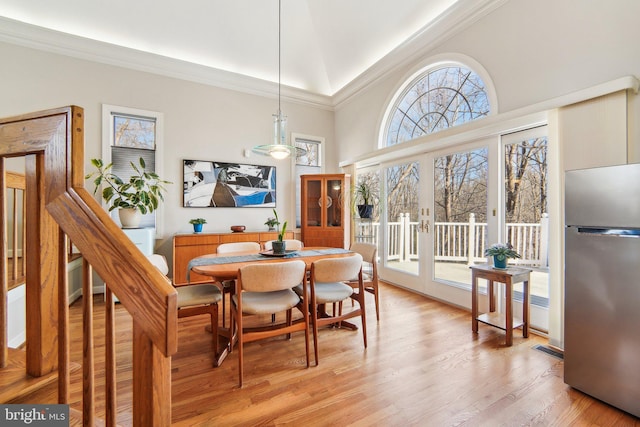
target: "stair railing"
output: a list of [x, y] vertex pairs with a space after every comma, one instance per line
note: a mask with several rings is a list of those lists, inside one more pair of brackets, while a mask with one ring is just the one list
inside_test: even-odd
[[[67, 270], [69, 238], [83, 256], [83, 425], [95, 425], [94, 367], [93, 356], [92, 268], [108, 283], [105, 338], [107, 342], [105, 425], [115, 425], [116, 419], [114, 324], [112, 292], [133, 318], [133, 424], [137, 426], [158, 426], [171, 424], [171, 384], [170, 359], [177, 349], [177, 293], [168, 281], [147, 259], [84, 188], [83, 108], [72, 106], [0, 120], [0, 171], [2, 198], [0, 241], [7, 242], [6, 223], [7, 219], [5, 186], [10, 178], [6, 170], [6, 157], [25, 156], [25, 179], [24, 210], [26, 214], [24, 232], [25, 268], [27, 329], [26, 352], [26, 375], [36, 377], [58, 371], [58, 403], [69, 403], [69, 323]], [[6, 318], [8, 281], [3, 280], [0, 296], [0, 315]], [[4, 340], [0, 365], [6, 358], [6, 325], [2, 325], [0, 341]], [[7, 273], [6, 254], [2, 254], [1, 273]]]

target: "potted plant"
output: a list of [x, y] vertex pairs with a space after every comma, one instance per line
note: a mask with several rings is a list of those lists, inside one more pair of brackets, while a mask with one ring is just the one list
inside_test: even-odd
[[373, 204], [369, 202], [372, 200], [372, 192], [367, 182], [361, 182], [355, 189], [356, 198], [359, 198], [362, 202], [362, 204], [358, 204], [357, 207], [360, 218], [371, 218], [373, 210]]
[[160, 201], [164, 201], [163, 192], [167, 190], [163, 185], [172, 183], [162, 179], [154, 172], [147, 171], [144, 159], [140, 157], [138, 166], [134, 162], [130, 162], [135, 173], [126, 182], [111, 172], [112, 162], [105, 166], [101, 159], [91, 159], [91, 163], [98, 170], [85, 176], [85, 179], [95, 178], [93, 182], [95, 183], [94, 195], [102, 184], [106, 185], [102, 191], [102, 197], [109, 205], [109, 211], [118, 208], [121, 221], [123, 228], [135, 228], [139, 225], [141, 215], [151, 213], [158, 208]]
[[287, 225], [287, 221], [284, 221], [281, 231], [279, 226], [280, 224], [277, 212], [274, 208], [273, 210], [275, 218], [275, 223], [278, 229], [278, 240], [273, 242], [272, 243], [272, 249], [274, 254], [281, 254], [285, 253], [286, 247], [286, 242], [284, 242], [284, 237], [286, 230]]
[[277, 229], [275, 228], [278, 224], [279, 226], [279, 223], [277, 219], [273, 217], [269, 217], [265, 223], [264, 224], [268, 226], [268, 231], [274, 231]]
[[492, 245], [485, 250], [485, 256], [492, 256], [494, 261], [494, 267], [500, 269], [507, 269], [507, 258], [521, 258], [520, 254], [515, 251], [510, 243], [502, 244], [504, 243], [497, 243]]
[[202, 231], [203, 225], [207, 223], [206, 219], [202, 218], [194, 218], [189, 221], [189, 223], [193, 225], [194, 233], [199, 233]]

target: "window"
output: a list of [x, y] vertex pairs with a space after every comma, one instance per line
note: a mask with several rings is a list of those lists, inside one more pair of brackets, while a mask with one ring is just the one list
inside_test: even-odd
[[318, 174], [322, 173], [322, 144], [325, 138], [296, 134], [292, 134], [292, 138], [295, 146], [306, 150], [306, 154], [301, 156], [297, 156], [295, 163], [294, 177], [296, 184], [295, 200], [296, 212], [296, 227], [301, 227], [301, 175], [310, 174]]
[[419, 74], [417, 78], [409, 81], [405, 89], [398, 94], [395, 102], [387, 117], [386, 133], [384, 144], [391, 146], [483, 117], [489, 115], [490, 107], [485, 85], [479, 75], [466, 67], [457, 65], [429, 69], [425, 72]]
[[[162, 113], [108, 105], [103, 105], [103, 153], [102, 157], [105, 163], [113, 162], [112, 172], [126, 180], [133, 172], [130, 163], [138, 164], [138, 160], [141, 156], [145, 161], [147, 170], [156, 172], [162, 177], [160, 152], [162, 137]], [[160, 210], [143, 216], [140, 227], [149, 228], [156, 228], [156, 234], [161, 235], [162, 224]], [[119, 224], [119, 218], [114, 210], [111, 215], [115, 222]]]

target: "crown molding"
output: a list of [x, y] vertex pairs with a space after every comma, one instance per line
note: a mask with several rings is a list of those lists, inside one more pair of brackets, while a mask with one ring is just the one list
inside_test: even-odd
[[[271, 98], [278, 98], [278, 83], [268, 81], [202, 65], [73, 35], [6, 18], [0, 16], [0, 41], [57, 54], [100, 63], [208, 85], [244, 93]], [[285, 85], [281, 85], [281, 96], [284, 101], [305, 105], [326, 110], [333, 111], [389, 73], [408, 66], [423, 57], [425, 52], [434, 48], [455, 34], [508, 1], [509, 0], [459, 0], [434, 21], [419, 31], [399, 46], [331, 96], [319, 94]]]
[[388, 74], [411, 65], [424, 57], [425, 53], [433, 49], [448, 39], [507, 2], [509, 0], [459, 0], [436, 19], [416, 33], [395, 49], [373, 65], [333, 95], [333, 106], [337, 110], [350, 99]]
[[[272, 82], [197, 64], [77, 36], [21, 22], [0, 16], [0, 41], [35, 49], [95, 62], [208, 85], [244, 93], [277, 99], [278, 95], [278, 82]], [[282, 100], [328, 110], [333, 110], [333, 104], [330, 96], [312, 93], [298, 88], [282, 85]]]

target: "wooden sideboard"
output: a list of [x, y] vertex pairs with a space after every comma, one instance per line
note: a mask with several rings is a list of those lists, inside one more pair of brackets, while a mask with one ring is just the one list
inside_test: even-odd
[[[186, 283], [186, 276], [188, 264], [190, 260], [196, 257], [217, 252], [217, 248], [221, 243], [242, 242], [252, 241], [261, 243], [262, 248], [266, 241], [277, 239], [277, 232], [266, 232], [211, 233], [194, 233], [176, 234], [173, 238], [173, 277], [174, 283], [179, 284]], [[190, 281], [209, 280], [210, 278], [193, 273]], [[294, 239], [294, 233], [290, 231], [285, 233], [285, 239]]]

